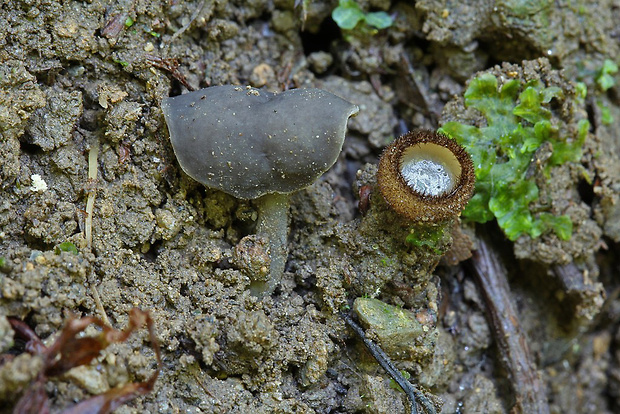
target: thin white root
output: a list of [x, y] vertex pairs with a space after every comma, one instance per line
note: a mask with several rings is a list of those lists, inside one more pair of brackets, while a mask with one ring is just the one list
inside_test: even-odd
[[203, 0], [203, 1], [196, 9], [190, 18], [190, 20], [182, 27], [172, 35], [170, 39], [166, 43], [162, 45], [162, 49], [167, 48], [180, 36], [188, 29], [190, 28], [193, 23], [198, 17], [204, 8], [207, 2]]
[[[98, 163], [97, 163], [99, 148], [99, 143], [96, 138], [91, 144], [91, 148], [89, 152], [88, 161], [88, 175], [89, 189], [86, 207], [86, 213], [84, 234], [88, 250], [92, 250], [92, 221], [94, 210], [94, 204], [96, 196], [96, 185], [98, 169]], [[112, 326], [103, 306], [96, 284], [94, 275], [90, 282], [90, 286], [92, 291], [92, 295], [97, 309], [103, 322], [108, 326]]]
[[97, 165], [97, 161], [99, 149], [99, 142], [95, 138], [95, 142], [92, 143], [88, 158], [88, 180], [89, 184], [88, 186], [89, 190], [86, 207], [85, 232], [85, 238], [88, 248], [91, 249], [92, 245], [92, 220], [94, 208], [94, 204], [96, 195]]

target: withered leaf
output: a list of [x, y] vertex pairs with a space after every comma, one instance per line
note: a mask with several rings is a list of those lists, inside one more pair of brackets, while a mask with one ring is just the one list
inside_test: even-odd
[[[124, 342], [136, 330], [146, 324], [149, 333], [149, 337], [157, 359], [158, 367], [154, 374], [145, 382], [131, 383], [112, 389], [105, 393], [91, 397], [64, 411], [65, 414], [108, 413], [136, 397], [152, 391], [162, 365], [159, 345], [156, 338], [152, 320], [148, 312], [134, 308], [129, 313], [129, 324], [124, 330], [117, 330], [104, 324], [99, 318], [87, 317], [77, 319], [71, 316], [53, 344], [48, 349], [29, 326], [23, 322], [13, 318], [9, 319], [14, 330], [21, 336], [28, 341], [27, 348], [28, 352], [42, 355], [44, 359], [44, 366], [36, 379], [25, 392], [14, 408], [13, 414], [45, 414], [50, 412], [50, 402], [45, 391], [45, 383], [48, 377], [61, 375], [73, 368], [90, 363], [104, 349], [111, 343]], [[102, 330], [99, 335], [92, 337], [75, 337], [92, 324], [99, 326]]]

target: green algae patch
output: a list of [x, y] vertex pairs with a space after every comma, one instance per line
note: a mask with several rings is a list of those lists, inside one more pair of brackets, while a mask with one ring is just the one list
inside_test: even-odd
[[477, 126], [451, 121], [444, 124], [441, 130], [455, 139], [470, 153], [474, 162], [476, 177], [475, 194], [463, 212], [465, 218], [472, 221], [483, 223], [495, 218], [505, 234], [512, 242], [523, 234], [535, 238], [546, 232], [553, 232], [563, 241], [571, 238], [573, 224], [568, 216], [545, 210], [545, 200], [541, 200], [540, 188], [532, 177], [538, 168], [550, 180], [552, 168], [568, 162], [579, 162], [590, 125], [586, 118], [569, 127], [554, 115], [554, 110], [572, 96], [576, 96], [573, 89], [569, 91], [556, 86], [547, 86], [539, 79], [526, 80], [517, 78], [507, 80], [500, 86], [497, 77], [491, 73], [482, 73], [472, 79], [464, 95], [464, 107], [476, 109], [484, 118], [486, 125]]
[[427, 249], [435, 255], [441, 256], [449, 249], [452, 242], [451, 232], [453, 227], [453, 222], [448, 223], [450, 224], [435, 226], [415, 226], [410, 229], [410, 231], [405, 240], [407, 244], [419, 249]]

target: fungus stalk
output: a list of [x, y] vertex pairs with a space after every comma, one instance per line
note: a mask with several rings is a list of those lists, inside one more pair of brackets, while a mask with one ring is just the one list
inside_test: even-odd
[[289, 194], [272, 193], [265, 195], [256, 200], [259, 211], [256, 233], [260, 236], [264, 236], [269, 240], [270, 256], [271, 263], [269, 273], [266, 281], [253, 281], [250, 287], [252, 294], [259, 296], [266, 292], [273, 292], [275, 288], [280, 282], [284, 271], [288, 253], [287, 243], [289, 224]]

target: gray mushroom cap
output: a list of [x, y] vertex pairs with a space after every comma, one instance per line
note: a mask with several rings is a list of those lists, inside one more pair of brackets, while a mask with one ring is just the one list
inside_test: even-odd
[[342, 148], [348, 118], [358, 113], [358, 107], [328, 92], [317, 89], [297, 89], [275, 94], [250, 88], [229, 85], [211, 87], [163, 100], [161, 106], [169, 131], [174, 151], [183, 170], [192, 178], [208, 187], [221, 190], [238, 198], [253, 199], [268, 193], [291, 193], [309, 185], [334, 164]]

